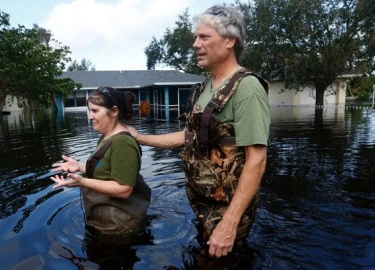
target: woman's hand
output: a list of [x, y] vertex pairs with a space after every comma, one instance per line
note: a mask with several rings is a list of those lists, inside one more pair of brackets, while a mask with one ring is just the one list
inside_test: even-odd
[[67, 172], [71, 173], [80, 172], [80, 167], [78, 161], [75, 160], [64, 155], [62, 155], [62, 159], [66, 162], [60, 163], [56, 163], [52, 165], [53, 169], [50, 171], [55, 172], [60, 171]]
[[67, 179], [62, 176], [56, 175], [52, 177], [49, 178], [58, 184], [53, 186], [53, 190], [54, 189], [65, 186], [70, 188], [71, 187], [78, 187], [82, 186], [82, 184], [85, 178], [84, 178], [80, 175], [70, 173], [67, 175]]

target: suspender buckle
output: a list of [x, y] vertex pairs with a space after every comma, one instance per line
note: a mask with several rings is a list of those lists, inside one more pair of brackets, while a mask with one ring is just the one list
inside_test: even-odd
[[207, 148], [207, 144], [200, 143], [199, 145], [201, 149], [201, 151], [206, 152], [208, 147]]
[[214, 108], [215, 110], [219, 108], [220, 102], [221, 101], [215, 100], [210, 100], [208, 104], [209, 106]]

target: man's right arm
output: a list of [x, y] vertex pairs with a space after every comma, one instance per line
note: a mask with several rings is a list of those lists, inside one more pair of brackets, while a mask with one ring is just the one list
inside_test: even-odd
[[129, 126], [126, 125], [126, 128], [130, 135], [134, 137], [136, 141], [140, 144], [145, 145], [161, 148], [176, 148], [181, 146], [184, 145], [185, 141], [185, 130], [180, 131], [166, 134], [154, 135], [139, 134], [133, 127]]

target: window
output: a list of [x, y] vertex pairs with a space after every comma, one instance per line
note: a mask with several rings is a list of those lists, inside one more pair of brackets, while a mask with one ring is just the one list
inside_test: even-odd
[[69, 94], [65, 100], [64, 105], [66, 107], [75, 107], [75, 99], [74, 94]]
[[86, 91], [77, 91], [75, 94], [76, 102], [76, 106], [78, 107], [82, 106], [86, 106]]

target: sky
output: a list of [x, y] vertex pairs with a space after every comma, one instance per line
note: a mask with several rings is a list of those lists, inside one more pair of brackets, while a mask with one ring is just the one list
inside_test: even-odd
[[[234, 0], [142, 0], [0, 0], [0, 10], [10, 15], [11, 26], [23, 25], [30, 29], [35, 24], [51, 31], [54, 39], [69, 47], [71, 52], [70, 57], [79, 62], [84, 58], [90, 60], [97, 70], [146, 70], [146, 57], [143, 50], [151, 43], [153, 37], [161, 39], [167, 28], [173, 29], [179, 14], [188, 9], [190, 16], [197, 14], [216, 4], [227, 3], [233, 3]], [[166, 68], [161, 66], [157, 69]]]

